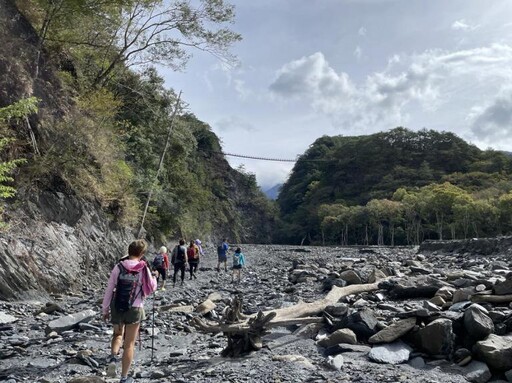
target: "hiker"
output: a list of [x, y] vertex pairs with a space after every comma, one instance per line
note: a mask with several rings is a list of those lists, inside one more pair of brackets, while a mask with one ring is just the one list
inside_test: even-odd
[[145, 319], [145, 314], [143, 306], [145, 298], [155, 291], [157, 287], [156, 271], [152, 274], [146, 262], [143, 258], [148, 244], [143, 240], [135, 240], [128, 246], [128, 255], [122, 258], [114, 267], [111, 273], [105, 293], [102, 306], [103, 318], [106, 321], [110, 320], [113, 325], [113, 336], [111, 344], [111, 354], [108, 361], [115, 366], [121, 346], [123, 347], [121, 379], [119, 383], [133, 383], [133, 378], [127, 376], [134, 357], [136, 335], [139, 331], [141, 321]]
[[153, 260], [152, 264], [152, 268], [158, 272], [157, 285], [161, 276], [162, 278], [162, 283], [161, 290], [165, 292], [165, 286], [166, 282], [167, 272], [169, 269], [169, 260], [166, 247], [162, 246], [157, 254]]
[[235, 274], [237, 274], [237, 282], [240, 283], [241, 277], [241, 271], [245, 264], [245, 257], [243, 253], [242, 254], [241, 249], [239, 246], [235, 251], [235, 252], [233, 256], [233, 264], [232, 269], [233, 271], [232, 278], [231, 282], [234, 283]]
[[222, 243], [218, 246], [217, 251], [218, 255], [218, 259], [217, 272], [220, 272], [220, 265], [223, 261], [225, 270], [227, 273], [227, 252], [229, 248], [229, 245], [227, 244], [227, 240], [225, 237], [222, 241]]
[[185, 240], [180, 238], [179, 244], [174, 247], [172, 254], [172, 262], [174, 266], [173, 287], [175, 286], [177, 273], [179, 270], [181, 273], [181, 285], [183, 285], [184, 281], [186, 267], [188, 262], [187, 254], [187, 250], [185, 246]]
[[204, 256], [204, 252], [202, 246], [201, 247], [202, 242], [198, 239], [197, 239], [194, 241], [197, 246], [199, 250], [199, 254], [201, 258], [202, 257]]
[[199, 262], [199, 248], [195, 243], [193, 240], [191, 240], [187, 249], [187, 256], [189, 265], [190, 273], [190, 280], [191, 280], [198, 277], [194, 274], [197, 270]]

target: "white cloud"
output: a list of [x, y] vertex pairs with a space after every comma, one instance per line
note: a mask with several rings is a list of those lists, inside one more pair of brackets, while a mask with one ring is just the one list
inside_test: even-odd
[[367, 32], [367, 29], [364, 27], [360, 27], [358, 31], [358, 35], [360, 36], [364, 36], [362, 37], [366, 36]]
[[[485, 131], [484, 127], [494, 126], [502, 134], [506, 132], [499, 127], [509, 120], [506, 113], [509, 103], [512, 107], [512, 97], [497, 99], [485, 109], [478, 111], [478, 105], [481, 105], [482, 93], [494, 94], [512, 80], [512, 47], [504, 44], [494, 44], [490, 46], [466, 50], [452, 51], [429, 50], [417, 55], [402, 55], [389, 60], [383, 71], [369, 74], [365, 80], [358, 84], [354, 83], [346, 72], [337, 72], [327, 61], [321, 52], [287, 63], [278, 71], [276, 79], [270, 87], [273, 93], [287, 100], [299, 97], [303, 100], [308, 100], [312, 108], [318, 113], [329, 116], [333, 125], [342, 129], [347, 133], [376, 131], [400, 125], [407, 125], [410, 121], [411, 111], [418, 108], [426, 113], [453, 115], [452, 108], [467, 119], [466, 125], [457, 127], [462, 132], [467, 132], [470, 127], [475, 135]], [[431, 121], [419, 121], [423, 126]], [[493, 126], [484, 122], [494, 120]], [[506, 135], [512, 134], [507, 130]]]
[[360, 60], [362, 56], [362, 49], [358, 46], [357, 46], [354, 51], [353, 54], [356, 58], [358, 60]]
[[475, 30], [479, 28], [479, 25], [472, 26], [465, 21], [465, 19], [459, 19], [461, 20], [457, 20], [451, 24], [451, 29], [459, 31], [471, 31]]

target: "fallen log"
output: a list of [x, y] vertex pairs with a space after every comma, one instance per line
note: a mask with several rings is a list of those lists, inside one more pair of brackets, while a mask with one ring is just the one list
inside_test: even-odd
[[274, 327], [310, 323], [322, 323], [325, 318], [316, 316], [322, 313], [327, 306], [335, 304], [342, 298], [349, 295], [378, 290], [380, 281], [369, 284], [363, 284], [340, 287], [334, 286], [328, 294], [323, 298], [313, 302], [301, 302], [292, 306], [275, 310], [261, 311], [256, 314], [248, 315], [241, 314], [242, 300], [239, 296], [232, 300], [230, 306], [226, 307], [222, 317], [218, 323], [208, 322], [197, 317], [192, 319], [191, 324], [200, 331], [211, 333], [223, 332], [228, 337], [228, 345], [220, 355], [236, 357], [248, 352], [261, 349], [262, 345], [261, 337], [268, 333], [268, 329]]

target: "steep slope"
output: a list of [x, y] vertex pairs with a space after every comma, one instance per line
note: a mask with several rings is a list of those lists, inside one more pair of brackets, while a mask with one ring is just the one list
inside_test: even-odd
[[39, 111], [25, 119], [10, 121], [2, 133], [15, 139], [1, 159], [26, 158], [26, 163], [20, 166], [15, 176], [16, 198], [6, 201], [1, 221], [8, 223], [7, 229], [0, 233], [0, 299], [58, 292], [104, 281], [115, 260], [124, 254], [128, 244], [137, 233], [145, 201], [152, 184], [154, 190], [145, 224], [145, 237], [156, 246], [173, 242], [180, 237], [214, 240], [227, 236], [232, 242], [269, 242], [274, 211], [256, 185], [254, 176], [232, 169], [222, 155], [219, 140], [207, 125], [180, 110], [175, 121], [170, 147], [159, 178], [155, 181], [156, 170], [167, 132], [176, 95], [163, 87], [163, 82], [153, 69], [141, 74], [125, 69], [100, 88], [85, 88], [84, 75], [80, 71], [82, 56], [75, 57], [56, 46], [50, 51], [40, 48], [38, 36], [32, 25], [18, 10], [12, 1], [0, 0], [0, 39], [6, 49], [0, 53], [0, 109], [26, 97], [37, 96]]

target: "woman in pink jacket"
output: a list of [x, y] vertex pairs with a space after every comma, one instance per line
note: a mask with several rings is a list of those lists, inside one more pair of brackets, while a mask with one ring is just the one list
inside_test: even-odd
[[114, 332], [112, 340], [110, 362], [114, 364], [122, 344], [123, 347], [121, 383], [133, 383], [133, 378], [127, 376], [134, 356], [135, 344], [141, 321], [145, 319], [143, 304], [146, 297], [155, 291], [157, 287], [157, 279], [151, 272], [143, 257], [147, 248], [145, 240], [135, 240], [128, 246], [128, 256], [121, 259], [112, 270], [104, 297], [102, 308], [104, 321], [112, 320]]

